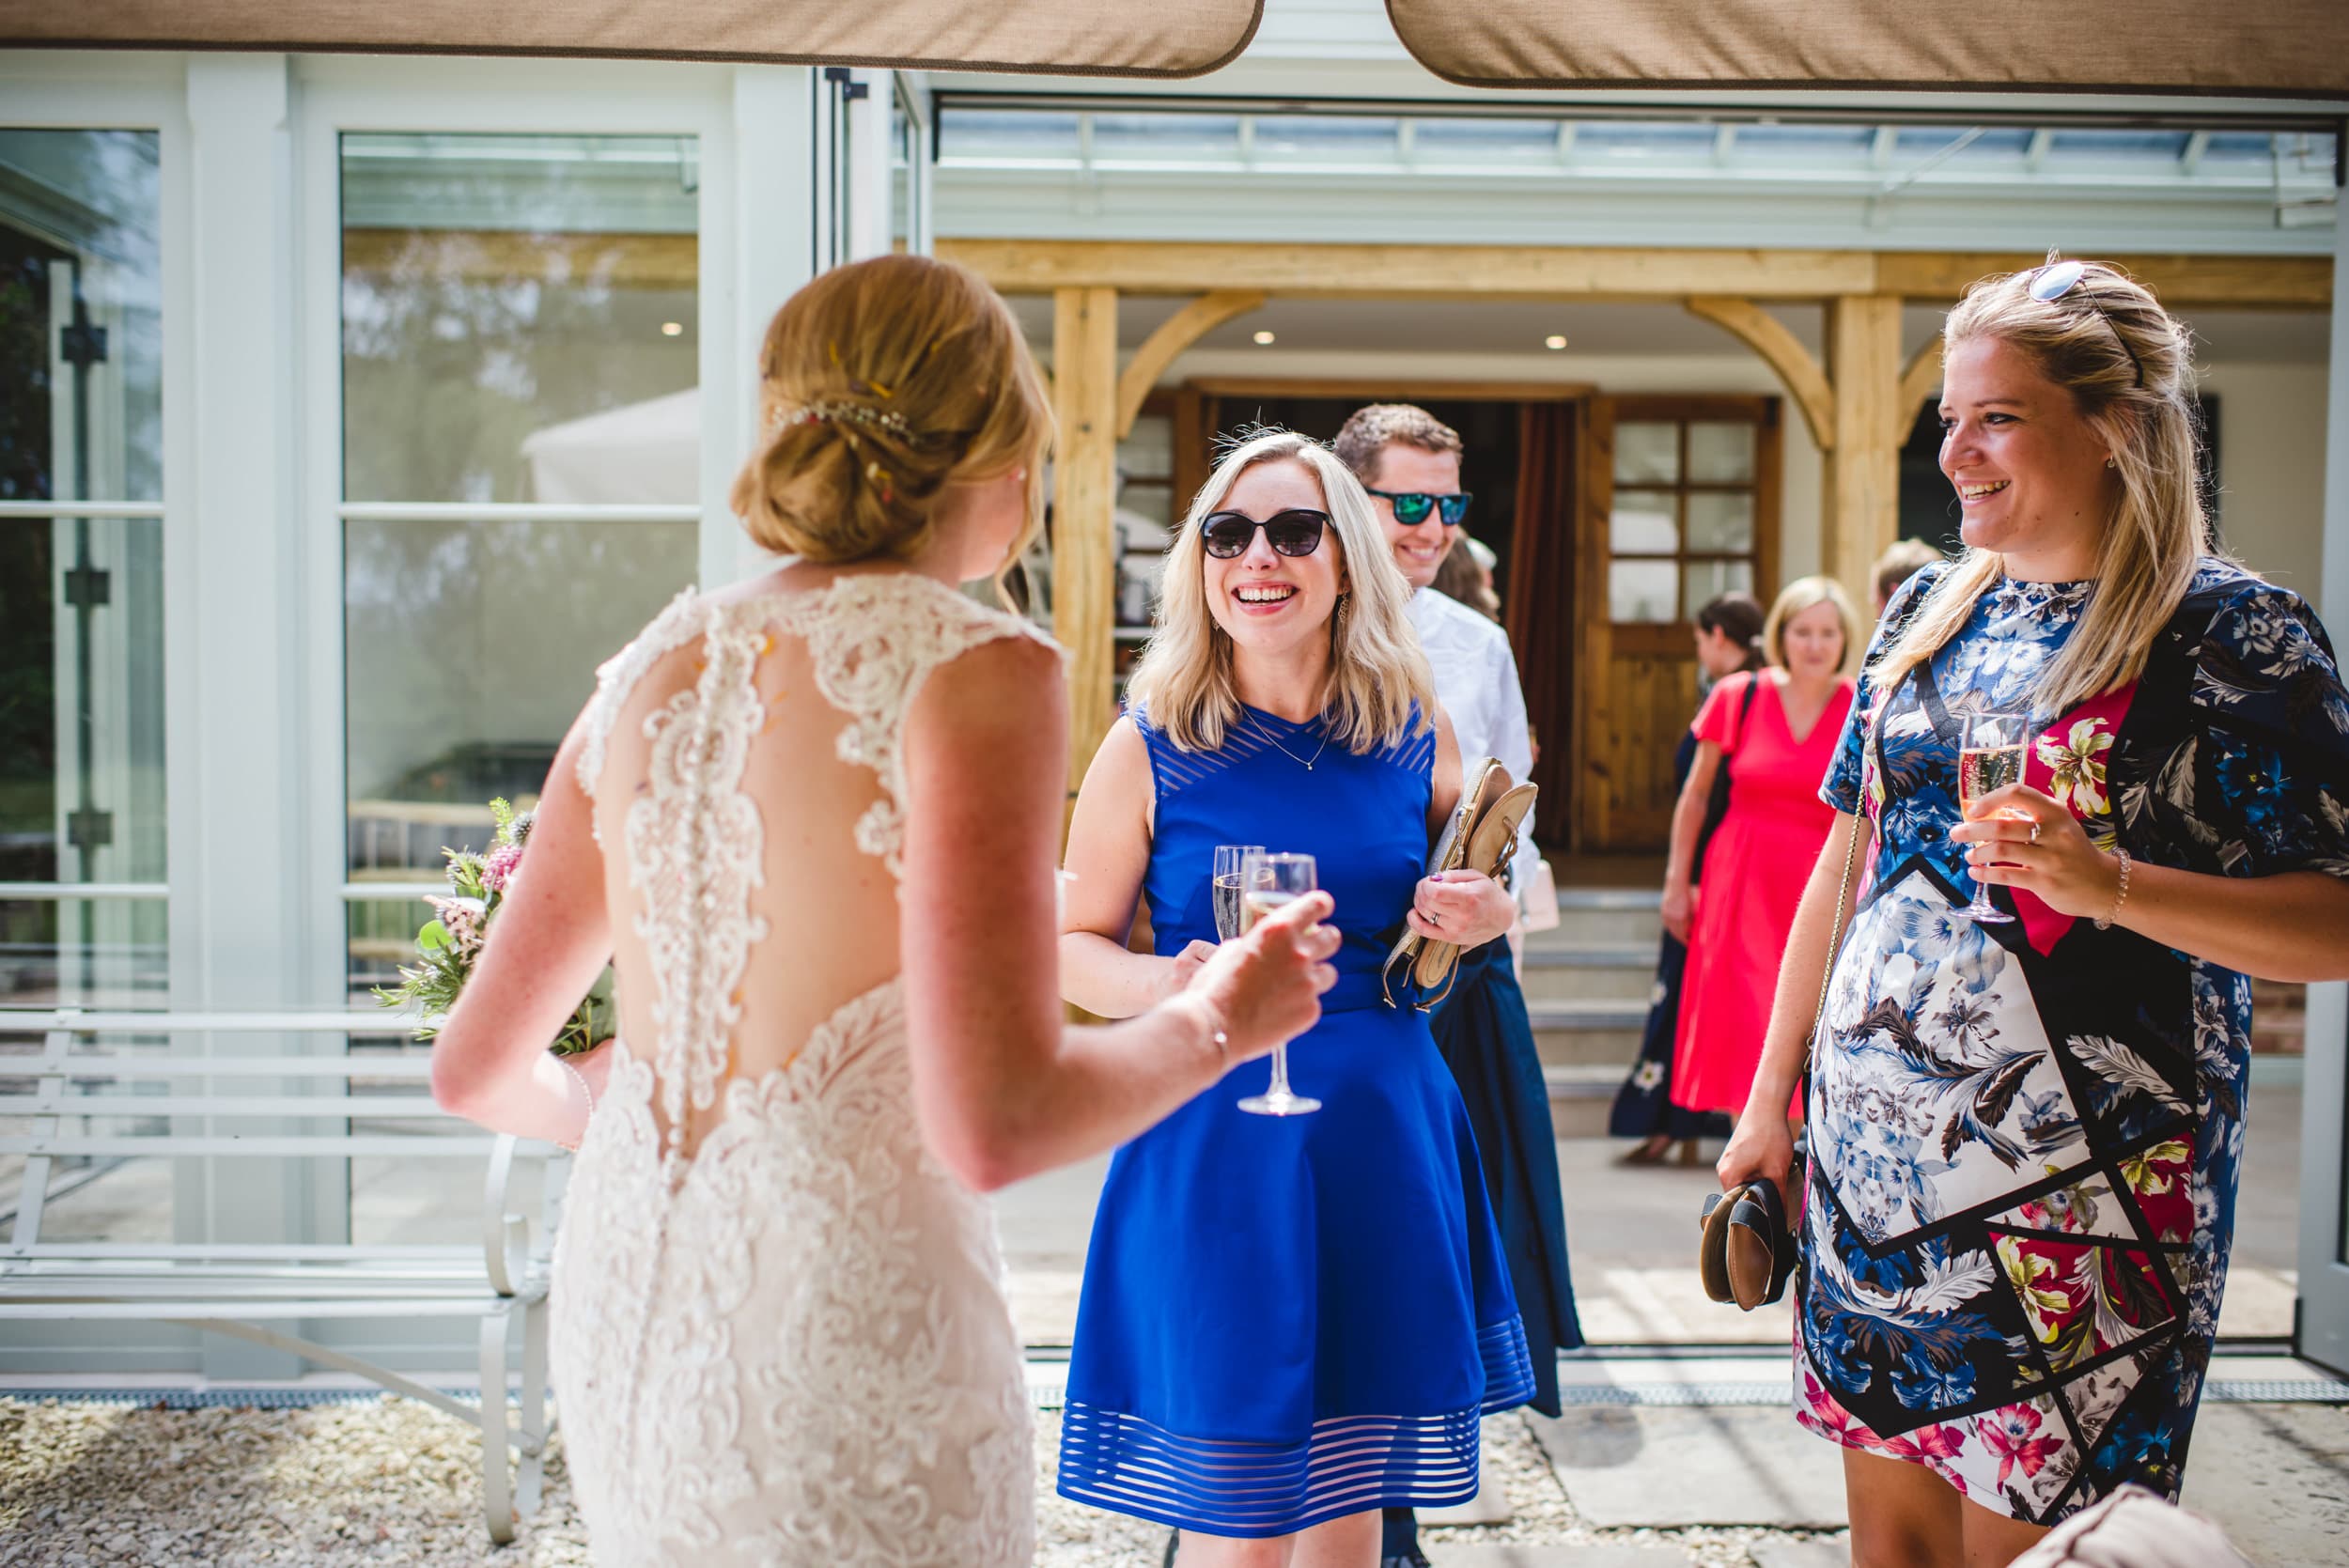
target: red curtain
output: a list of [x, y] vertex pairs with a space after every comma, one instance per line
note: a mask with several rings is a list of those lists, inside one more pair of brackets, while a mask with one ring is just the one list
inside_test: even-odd
[[1540, 790], [1535, 834], [1544, 847], [1564, 850], [1569, 837], [1576, 564], [1574, 520], [1578, 488], [1576, 467], [1582, 406], [1578, 402], [1520, 404], [1519, 465], [1504, 620], [1519, 667], [1530, 719], [1539, 749], [1532, 776]]

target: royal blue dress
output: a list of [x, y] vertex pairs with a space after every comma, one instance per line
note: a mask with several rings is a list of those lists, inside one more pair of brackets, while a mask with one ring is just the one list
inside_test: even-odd
[[1214, 846], [1238, 842], [1314, 854], [1345, 940], [1321, 1022], [1289, 1048], [1291, 1084], [1324, 1109], [1290, 1119], [1245, 1114], [1236, 1102], [1265, 1088], [1268, 1063], [1247, 1063], [1114, 1154], [1092, 1232], [1070, 1368], [1057, 1479], [1062, 1497], [1185, 1529], [1231, 1537], [1275, 1537], [1364, 1510], [1462, 1503], [1478, 1491], [1480, 1416], [1525, 1403], [1534, 1387], [1521, 1326], [1463, 1101], [1411, 997], [1383, 1000], [1378, 970], [1423, 871], [1435, 744], [1432, 731], [1361, 756], [1323, 740], [1323, 728], [1249, 709], [1215, 753], [1182, 753], [1137, 714], [1154, 770], [1155, 832], [1143, 890], [1160, 955], [1215, 937], [1210, 885]]

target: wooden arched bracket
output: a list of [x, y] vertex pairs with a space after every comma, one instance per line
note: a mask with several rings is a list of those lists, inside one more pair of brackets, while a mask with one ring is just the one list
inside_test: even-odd
[[1116, 436], [1120, 441], [1128, 436], [1148, 394], [1179, 355], [1210, 332], [1235, 318], [1262, 307], [1268, 296], [1263, 291], [1219, 289], [1189, 302], [1147, 338], [1120, 375], [1117, 386]]
[[1909, 361], [1902, 373], [1893, 414], [1895, 420], [1892, 440], [1895, 446], [1905, 446], [1914, 425], [1919, 406], [1939, 387], [1942, 377], [1943, 336], [1937, 333]]
[[1810, 353], [1794, 332], [1750, 300], [1736, 297], [1691, 296], [1685, 303], [1689, 313], [1723, 328], [1743, 341], [1771, 366], [1800, 411], [1815, 444], [1824, 452], [1835, 444], [1836, 393], [1822, 364]]

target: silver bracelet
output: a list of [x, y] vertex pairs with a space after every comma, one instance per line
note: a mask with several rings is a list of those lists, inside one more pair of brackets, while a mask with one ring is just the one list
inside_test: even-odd
[[[579, 1085], [586, 1105], [585, 1119], [591, 1121], [595, 1109], [595, 1100], [592, 1090], [583, 1075], [565, 1057], [557, 1056], [558, 1064], [564, 1068]], [[563, 1146], [575, 1151], [579, 1146], [578, 1141]], [[583, 1122], [582, 1138], [583, 1141], [584, 1126]]]
[[2119, 883], [2111, 908], [2103, 916], [2093, 922], [2096, 930], [2108, 930], [2118, 917], [2129, 893], [2131, 858], [2125, 848], [2115, 848], [2119, 863]]

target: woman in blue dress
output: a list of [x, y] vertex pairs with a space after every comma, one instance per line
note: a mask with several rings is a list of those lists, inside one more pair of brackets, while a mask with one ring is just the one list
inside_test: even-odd
[[[1889, 606], [1823, 795], [1839, 814], [1789, 939], [1763, 1063], [1719, 1174], [1783, 1178], [1791, 1153], [1785, 1108], [1801, 1072], [1850, 837], [1863, 817], [1876, 834], [1809, 1057], [1796, 1417], [1843, 1448], [1856, 1560], [1943, 1568], [2010, 1561], [2053, 1523], [2127, 1483], [2177, 1494], [2218, 1319], [2244, 1146], [2251, 974], [2301, 982], [2349, 976], [2349, 699], [2323, 629], [2298, 597], [2212, 554], [2199, 494], [2186, 333], [2140, 285], [2105, 265], [2054, 263], [1975, 285], [1946, 322], [1941, 465], [1963, 505], [1964, 559], [1920, 572]], [[1987, 709], [2029, 715], [2023, 780], [1959, 810], [1964, 716]], [[1960, 913], [1978, 879], [2004, 917], [1985, 923]]]
[[[1057, 1481], [1064, 1497], [1181, 1528], [1181, 1568], [1372, 1568], [1382, 1508], [1457, 1504], [1478, 1490], [1480, 1416], [1525, 1402], [1533, 1382], [1469, 1120], [1422, 1014], [1381, 996], [1380, 961], [1402, 928], [1471, 946], [1502, 935], [1513, 914], [1510, 895], [1484, 876], [1422, 877], [1431, 835], [1458, 799], [1461, 764], [1405, 614], [1405, 594], [1360, 483], [1309, 439], [1274, 431], [1245, 443], [1218, 466], [1170, 549], [1159, 629], [1132, 681], [1133, 710], [1112, 730], [1089, 770], [1072, 819], [1062, 956], [1066, 995], [1097, 1015], [1126, 1017], [1183, 985], [1215, 942], [1211, 885], [1214, 847], [1243, 843], [1314, 854], [1344, 939], [1321, 1023], [1290, 1047], [1292, 1083], [1324, 1109], [1287, 1118], [1245, 1113], [1237, 1102], [1264, 1087], [1264, 1068], [1243, 1068], [1116, 1153], [1090, 1245], [1069, 1377]], [[1147, 900], [1156, 953], [1127, 951], [1138, 903]]]

